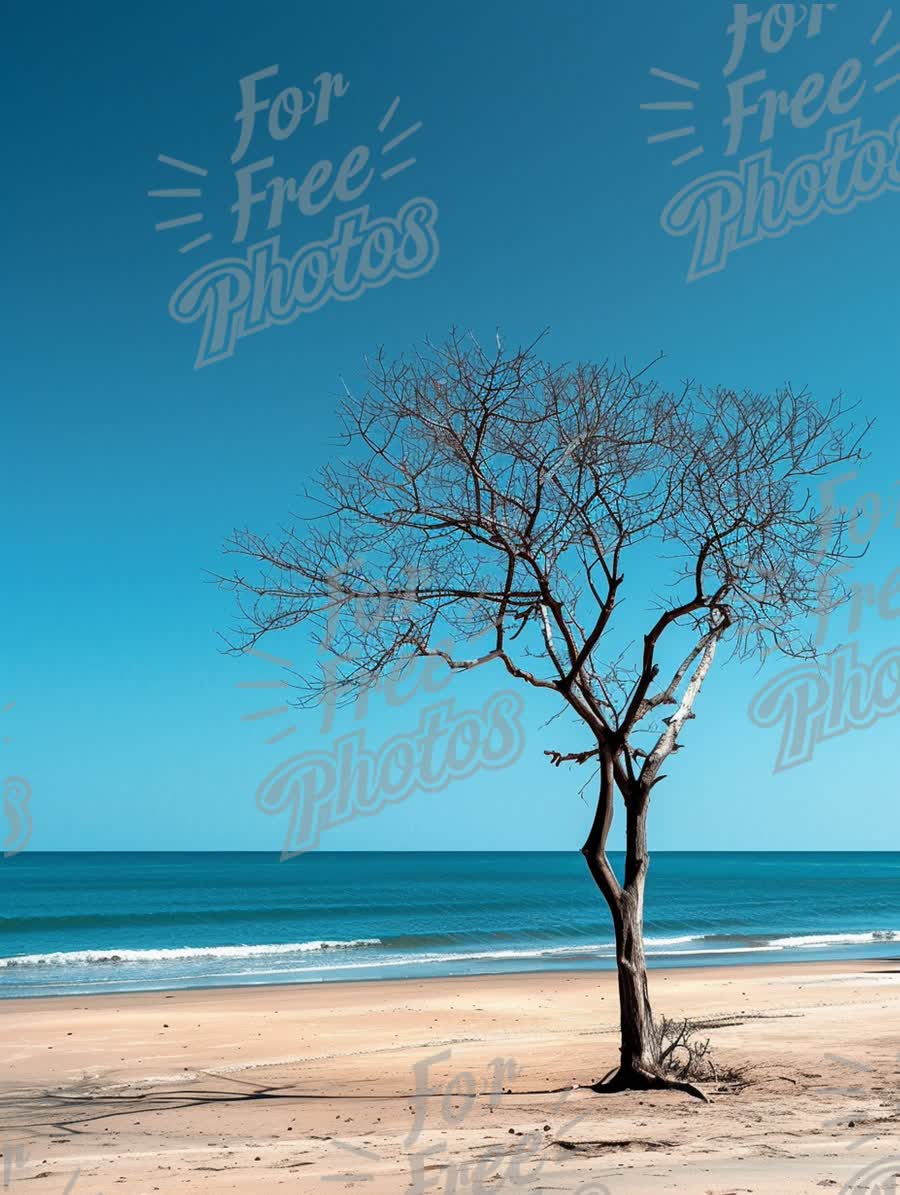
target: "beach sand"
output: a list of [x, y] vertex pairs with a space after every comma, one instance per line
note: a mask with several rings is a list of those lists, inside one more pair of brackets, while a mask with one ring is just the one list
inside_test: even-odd
[[[599, 1079], [615, 1063], [617, 1010], [614, 973], [553, 973], [413, 981], [285, 986], [2, 1002], [1, 1180], [15, 1193], [226, 1192], [364, 1190], [372, 1195], [403, 1195], [407, 1192], [581, 1192], [586, 1195], [674, 1192], [834, 1192], [868, 1167], [887, 1190], [900, 1152], [900, 960], [864, 963], [742, 967], [651, 972], [651, 993], [657, 1013], [705, 1019], [719, 1066], [747, 1066], [749, 1083], [742, 1090], [708, 1088], [709, 1105], [675, 1092], [602, 1096], [572, 1087]], [[861, 1178], [853, 1191], [874, 1190]]]

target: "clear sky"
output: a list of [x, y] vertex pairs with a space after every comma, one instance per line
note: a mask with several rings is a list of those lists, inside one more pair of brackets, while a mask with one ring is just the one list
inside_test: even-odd
[[[297, 734], [265, 744], [290, 718], [243, 719], [277, 700], [238, 682], [278, 679], [275, 664], [221, 655], [216, 636], [230, 622], [230, 600], [205, 580], [233, 526], [274, 527], [302, 504], [303, 480], [332, 453], [341, 378], [358, 387], [363, 355], [383, 344], [390, 354], [454, 325], [523, 340], [548, 327], [547, 354], [557, 359], [627, 357], [633, 364], [665, 352], [659, 375], [768, 391], [787, 380], [827, 396], [842, 390], [878, 420], [870, 461], [841, 495], [881, 494], [886, 513], [854, 578], [881, 587], [897, 563], [898, 291], [900, 196], [892, 189], [731, 253], [723, 269], [688, 282], [694, 237], [670, 235], [660, 224], [666, 203], [688, 183], [771, 148], [775, 169], [823, 151], [829, 131], [859, 117], [862, 130], [887, 130], [900, 110], [900, 56], [881, 59], [900, 39], [900, 14], [883, 23], [884, 4], [816, 5], [786, 43], [776, 22], [749, 25], [743, 56], [728, 76], [730, 6], [689, 3], [460, 3], [449, 6], [342, 4], [17, 6], [6, 15], [2, 75], [6, 177], [3, 200], [3, 560], [0, 710], [0, 775], [20, 774], [32, 785], [33, 849], [279, 849], [288, 824], [255, 808], [258, 782], [292, 752], [331, 748], [317, 712], [296, 715]], [[747, 705], [777, 665], [760, 672], [733, 664], [713, 672], [651, 812], [651, 843], [660, 849], [900, 848], [896, 717], [818, 744], [809, 763], [773, 773], [780, 732], [751, 724]], [[285, 257], [331, 235], [337, 217], [367, 203], [370, 217], [396, 217], [407, 201], [423, 197], [437, 207], [437, 261], [419, 277], [397, 278], [237, 341], [233, 354], [196, 370], [202, 327], [171, 318], [168, 300], [189, 274], [271, 237], [261, 202], [251, 206], [246, 239], [235, 245], [236, 170], [271, 157], [275, 162], [243, 177], [253, 188], [280, 174], [302, 180], [318, 160], [334, 162], [332, 179], [307, 188], [307, 215], [287, 198], [278, 232]], [[552, 710], [526, 695], [524, 751], [516, 764], [410, 800], [328, 834], [328, 849], [567, 849], [581, 846], [590, 813], [576, 793], [585, 776], [549, 766], [543, 749], [583, 745], [540, 725]], [[317, 125], [312, 107], [288, 137], [273, 140], [266, 124], [282, 88], [309, 88], [326, 71], [349, 84]], [[829, 642], [854, 638], [864, 662], [898, 643], [897, 623], [868, 607], [856, 634], [836, 615]], [[372, 748], [414, 725], [432, 696], [421, 693], [395, 710], [375, 701], [361, 725]], [[727, 128], [728, 84], [764, 69], [767, 77], [744, 84], [746, 107], [768, 86], [787, 91], [764, 142], [766, 105]], [[277, 64], [257, 85], [263, 108], [237, 162], [241, 79]], [[346, 168], [343, 194], [332, 183], [349, 151], [371, 145], [377, 170], [361, 195], [364, 167]], [[507, 683], [496, 673], [454, 687], [459, 704], [475, 704]], [[301, 629], [266, 646], [299, 667], [312, 658]], [[295, 92], [277, 110], [277, 135], [291, 125]], [[204, 219], [156, 231], [154, 225], [197, 212]], [[149, 196], [165, 189], [200, 189], [200, 197]], [[206, 170], [203, 175], [158, 160], [158, 154]], [[641, 595], [625, 611], [640, 627]], [[690, 108], [642, 109], [644, 103], [694, 104]], [[210, 231], [212, 240], [180, 254], [178, 250]], [[335, 730], [354, 729], [351, 711]]]

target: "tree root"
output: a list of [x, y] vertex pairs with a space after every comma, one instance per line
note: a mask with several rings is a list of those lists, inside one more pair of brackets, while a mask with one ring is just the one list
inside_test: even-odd
[[599, 1094], [611, 1094], [631, 1090], [674, 1090], [683, 1092], [706, 1103], [711, 1102], [703, 1091], [690, 1082], [656, 1073], [639, 1067], [632, 1067], [627, 1069], [619, 1068], [591, 1086], [591, 1090]]

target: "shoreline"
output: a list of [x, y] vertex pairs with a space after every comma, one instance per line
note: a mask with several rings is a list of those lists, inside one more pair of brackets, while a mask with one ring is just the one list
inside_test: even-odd
[[28, 1155], [21, 1171], [31, 1191], [54, 1195], [77, 1170], [85, 1190], [232, 1192], [249, 1195], [264, 1183], [293, 1191], [321, 1191], [323, 1181], [348, 1189], [365, 1178], [371, 1195], [406, 1193], [417, 1165], [426, 1191], [442, 1192], [489, 1157], [499, 1169], [484, 1190], [575, 1191], [590, 1180], [612, 1195], [686, 1191], [790, 1193], [839, 1188], [857, 1172], [895, 1157], [900, 1111], [897, 1044], [900, 1039], [900, 959], [653, 969], [649, 985], [656, 1015], [697, 1019], [720, 1067], [744, 1069], [748, 1084], [710, 1090], [710, 1105], [673, 1092], [597, 1096], [585, 1088], [616, 1063], [618, 1006], [614, 971], [572, 971], [199, 989], [11, 999], [2, 1004], [7, 1027], [0, 1050], [5, 1098], [0, 1103], [0, 1143]]
[[[0, 984], [0, 1010], [16, 1004], [31, 1005], [43, 1001], [117, 1001], [139, 997], [168, 997], [179, 994], [262, 992], [279, 992], [285, 989], [366, 987], [376, 985], [405, 987], [410, 984], [462, 983], [468, 985], [495, 980], [537, 978], [564, 978], [595, 976], [614, 977], [617, 973], [615, 965], [601, 967], [528, 969], [388, 978], [384, 976], [338, 979], [287, 980], [280, 982], [188, 985], [102, 992], [51, 993], [29, 996], [3, 996]], [[667, 978], [688, 973], [694, 977], [703, 972], [708, 978], [730, 976], [735, 972], [768, 969], [806, 974], [821, 970], [856, 974], [861, 967], [872, 968], [877, 965], [900, 964], [900, 955], [879, 957], [868, 955], [860, 958], [810, 959], [807, 963], [796, 959], [711, 964], [705, 963], [684, 963], [677, 966], [654, 965], [648, 956], [648, 977], [661, 976]]]
[[[465, 981], [469, 982], [509, 977], [529, 977], [583, 975], [616, 975], [615, 961], [604, 958], [601, 965], [575, 967], [513, 968], [500, 970], [399, 976], [379, 975], [344, 979], [327, 976], [305, 979], [265, 980], [257, 983], [251, 980], [241, 983], [204, 983], [89, 992], [38, 993], [30, 995], [5, 995], [0, 981], [0, 1009], [18, 1002], [29, 1003], [42, 1000], [87, 1000], [114, 999], [144, 995], [155, 996], [186, 992], [234, 992], [247, 990], [335, 987], [366, 985]], [[867, 965], [900, 963], [900, 955], [877, 955], [843, 956], [831, 958], [811, 957], [807, 959], [778, 957], [745, 961], [709, 963], [701, 960], [696, 962], [681, 962], [672, 967], [665, 955], [647, 956], [648, 975], [707, 972], [712, 975], [750, 968], [851, 968]], [[883, 943], [894, 950], [900, 943], [892, 941]], [[809, 956], [818, 952], [811, 946]], [[664, 960], [656, 963], [654, 957]]]

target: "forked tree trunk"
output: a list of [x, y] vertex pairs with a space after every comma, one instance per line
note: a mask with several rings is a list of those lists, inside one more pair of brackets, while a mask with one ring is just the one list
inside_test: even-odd
[[611, 764], [601, 767], [601, 792], [593, 827], [582, 850], [592, 874], [610, 909], [615, 935], [620, 1015], [620, 1062], [617, 1068], [593, 1086], [596, 1092], [613, 1092], [626, 1090], [677, 1089], [706, 1100], [702, 1092], [692, 1084], [665, 1075], [659, 1063], [660, 1045], [651, 1008], [643, 940], [644, 891], [649, 862], [646, 838], [646, 822], [650, 794], [637, 792], [630, 794], [626, 802], [626, 852], [623, 884], [618, 881], [606, 855], [606, 841], [612, 817], [613, 782]]
[[615, 937], [620, 1015], [620, 1062], [618, 1070], [598, 1085], [598, 1089], [646, 1088], [649, 1080], [661, 1076], [658, 1060], [659, 1049], [650, 1002], [643, 939], [643, 920], [645, 881], [649, 863], [646, 840], [647, 797], [635, 792], [626, 803], [626, 853], [623, 884], [614, 889], [609, 884], [600, 886], [612, 914]]

